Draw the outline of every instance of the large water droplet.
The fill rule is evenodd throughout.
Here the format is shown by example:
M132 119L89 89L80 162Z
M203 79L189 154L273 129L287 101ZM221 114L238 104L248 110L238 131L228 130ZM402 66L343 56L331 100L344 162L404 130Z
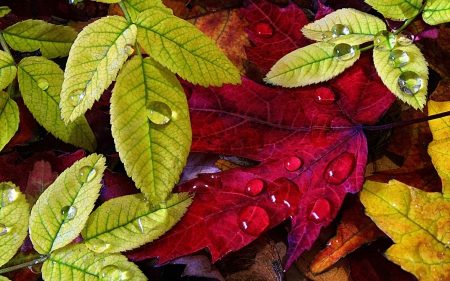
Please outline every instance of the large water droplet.
M322 41L326 41L325 42L330 40L337 37L336 36L332 31L326 31L322 33Z
M44 78L41 78L37 80L37 84L40 89L44 91L48 89L49 85L49 84L48 80Z
M335 95L333 91L330 89L326 87L321 87L317 89L316 88L314 95L314 101L320 104L321 104L325 105L334 103L335 99Z
M87 183L92 181L95 177L97 174L97 172L95 168L90 166L83 166L79 171L77 177L80 183Z
M344 182L353 171L355 167L355 163L356 161L354 153L344 152L344 153L334 158L327 166L324 173L324 177L327 182L331 184L338 185Z
M289 171L293 171L297 170L302 166L303 162L300 158L293 156L285 159L284 164L285 169Z
M100 270L100 280L105 281L115 281L124 280L120 277L122 276L122 272L117 266L113 265L109 265L104 267Z
M61 213L63 220L69 220L73 219L76 215L77 211L76 207L72 206L66 206L61 209Z
M384 30L377 33L374 38L374 43L375 49L379 50L380 51L387 51L393 49L396 43L396 39L395 35L390 32L386 31L388 30Z
M76 90L69 94L69 96L68 101L71 106L75 107L79 105L81 103L85 96L85 92L84 91Z
M299 206L295 203L300 201L303 194L300 190L298 185L292 181L286 178L282 177L277 179L270 183L267 187L267 192L271 201L276 204L282 204L288 207L289 212L292 213Z
M164 125L168 123L172 118L172 111L168 105L162 102L156 101L152 101L148 103L147 108L148 111L147 114L148 119L153 123L157 125Z
M271 25L266 23L259 23L257 24L256 24L253 31L258 37L265 38L269 38L273 36L274 32L274 31Z
M398 84L400 89L403 93L412 95L416 93L421 89L422 85L422 80L420 76L416 73L412 71L406 71L408 72L404 72L399 76L398 80Z
M344 36L350 34L350 30L346 25L340 24L336 24L332 27L331 32L337 37Z
M411 32L404 30L398 34L397 35L397 42L401 45L409 45L413 43L415 38L414 34L411 33Z
M314 221L312 222L318 223L324 220L325 219L329 218L331 211L331 207L329 201L325 199L321 198L319 198L314 204L309 214L309 220Z
M389 55L389 62L392 66L397 67L402 67L406 65L409 61L409 57L407 53L402 50L398 49L394 49L396 50L392 50Z
M8 229L6 225L2 223L0 223L0 236L1 236L5 235L8 231Z
M139 232L144 233L145 231L142 223L141 218L139 218L133 223L137 230L139 230Z
M102 253L106 251L111 245L98 238L90 239L90 240L85 242L89 245L90 245L90 249L95 252L98 253Z
M209 193L213 191L210 189L217 190L218 190L222 188L222 180L220 175L214 174L201 174L197 178L193 179L186 184L186 186L181 188L180 191L184 191L200 193Z
M344 43L340 43L335 46L333 52L334 57L338 59L338 60L345 61L350 59L353 58L358 50L358 46L354 46Z
M19 192L12 186L7 183L2 183L1 186L0 192L2 192L2 196L1 207L5 207L6 205L10 204L16 200L19 195Z
M245 189L245 193L250 196L255 196L259 195L262 191L265 185L265 183L262 179L258 178L254 178L247 183Z
M256 206L247 206L242 209L239 213L238 218L238 224L241 230L246 233L253 236L259 236L270 224L270 219L268 213L262 207Z

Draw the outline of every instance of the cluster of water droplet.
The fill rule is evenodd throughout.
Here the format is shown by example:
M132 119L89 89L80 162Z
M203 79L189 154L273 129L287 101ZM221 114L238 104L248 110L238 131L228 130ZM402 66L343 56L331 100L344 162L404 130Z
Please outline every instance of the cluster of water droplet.
M359 48L358 46L354 46L346 43L341 43L335 45L333 52L335 58L341 61L345 61L350 59L354 57ZM326 42L339 37L348 35L352 32L348 26L341 24L335 24L330 30L322 33L322 41Z
M399 68L403 67L409 63L410 59L409 54L400 48L395 48L398 46L406 46L412 44L414 40L414 35L407 31L403 31L396 35L386 30L384 30L377 33L374 38L374 48L380 51L390 51L388 58L391 66ZM417 93L421 89L422 83L422 78L416 73L412 71L405 71L398 78L398 84L399 88L403 93L413 95Z
M18 198L19 194L19 192L14 187L7 183L2 183L0 186L0 190L1 194L2 194L0 207L2 208L12 203ZM7 234L11 229L11 228L4 224L5 223L0 222L0 236L3 236Z

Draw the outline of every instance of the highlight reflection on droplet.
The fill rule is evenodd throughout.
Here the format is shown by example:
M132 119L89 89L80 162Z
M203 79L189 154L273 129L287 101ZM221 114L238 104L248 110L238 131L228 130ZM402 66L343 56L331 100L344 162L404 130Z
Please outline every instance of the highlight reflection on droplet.
M238 219L238 225L242 231L250 235L255 236L259 236L270 224L270 219L268 214L265 209L259 206L246 206L239 212Z

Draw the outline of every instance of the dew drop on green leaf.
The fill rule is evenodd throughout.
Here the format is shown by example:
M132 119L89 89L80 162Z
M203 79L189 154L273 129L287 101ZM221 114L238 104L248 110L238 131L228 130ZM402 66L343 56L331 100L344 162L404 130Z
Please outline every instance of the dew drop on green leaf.
M335 46L333 52L334 57L338 59L338 60L345 61L350 59L354 57L355 56L358 49L358 47L357 46L353 46L345 43L340 43Z
M18 191L7 183L2 183L1 187L2 195L1 207L5 207L6 205L10 204L16 200L19 195Z
M44 91L48 89L49 85L49 84L48 80L44 78L41 78L37 80L37 84L40 89Z
M398 80L398 84L400 89L403 93L412 95L418 92L422 86L422 80L420 76L416 73L412 71L406 71L408 72L404 72L399 76Z
M336 37L344 36L350 34L350 29L346 25L340 24L336 24L332 27L331 31L335 36Z
M134 223L134 224L136 228L139 232L143 233L145 232L144 229L141 219L142 218L138 218Z
M86 183L91 182L96 175L97 173L96 169L90 166L83 166L79 171L77 176L79 181L82 183Z
M390 50L394 47L396 43L396 39L395 35L390 32L386 31L388 30L384 30L377 33L374 38L374 45L377 50L382 51L386 51Z
M397 35L397 42L401 45L409 45L413 43L415 36L410 32L405 30L401 32Z
M74 107L81 103L86 93L79 90L74 90L69 96L69 104Z
M66 206L61 209L61 214L64 220L70 220L74 218L77 212L77 211L76 207L72 206Z
M164 125L171 121L172 115L172 111L168 105L162 102L156 101L151 101L147 106L148 111L147 115L149 120L153 123L157 125Z
M131 271L123 271L118 267L114 265L110 265L103 267L100 272L100 280L105 281L118 281L127 280L131 279L132 275L133 275Z
M389 55L389 62L392 66L397 67L402 67L406 65L409 61L409 57L407 53L402 50L396 49L394 50L392 50Z
M327 41L332 39L336 37L334 33L331 31L326 31L322 33L322 40L326 42Z
M89 248L93 251L97 253L102 253L108 249L111 245L107 243L100 239L97 239L93 238L95 239L90 239L90 240L86 242L90 246Z
M7 226L2 223L0 223L0 236L1 236L5 235L8 231L8 230Z

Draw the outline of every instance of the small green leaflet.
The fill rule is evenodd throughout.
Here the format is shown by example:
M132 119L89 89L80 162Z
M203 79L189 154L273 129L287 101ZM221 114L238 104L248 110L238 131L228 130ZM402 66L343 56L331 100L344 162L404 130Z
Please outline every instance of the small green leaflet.
M348 8L350 9L341 9L329 14L321 19L304 26L302 29L303 34L308 38L317 41L326 41L330 43L346 43L352 45L357 45L374 40L373 39L375 34L382 30L386 29L385 23L379 18L357 10ZM324 32L331 32L337 23L346 26L349 30L349 34L340 36L334 34L333 38L324 38Z
M28 233L29 205L26 200L25 195L21 193L19 187L10 182L2 182L0 185L0 251L0 266L4 265L7 262L13 257L23 242Z
M114 81L119 70L127 59L133 52L136 36L136 26L128 23L125 19L119 16L109 16L98 20L88 25L80 32L71 49L66 67L62 88L60 105L63 118L66 124L70 121L74 120L85 113L101 95L106 88Z
M404 20L412 18L418 14L422 5L422 0L365 0L366 3L370 5L376 10L382 14L386 18L397 20Z
M41 20L27 20L15 24L7 28L3 31L3 35L9 46L15 50L23 52L30 52L40 50L44 57L51 58L67 56L72 45L77 35L76 31L70 27L51 24Z
M5 89L13 80L16 76L17 69L16 66L15 62L12 56L4 51L0 51L0 89Z
M126 257L121 254L101 254L92 252L83 244L69 245L63 248L59 249L52 253L48 260L45 261L42 268L42 276L45 281L76 280L93 281L104 280L114 280L143 281L148 280L145 276L134 263L128 261Z
M346 60L338 60L333 53L335 45L327 42L318 42L296 50L286 55L275 64L266 76L265 81L270 84L279 85L286 87L298 87L326 81L336 76L341 73L347 68L354 64L360 55L360 51L356 49L354 56Z
M179 74L182 78L194 84L198 84L202 86L220 86L224 83L239 84L241 81L239 70L234 66L213 41L191 24L181 19L169 14L164 10L154 8L143 11L137 18L136 23L138 30L137 39L142 48L157 61L175 73Z
M5 146L11 139L17 131L19 126L19 110L16 102L9 97L9 94L3 91L0 91L0 124L2 125L3 131L0 135L0 150L2 150Z
M11 10L8 6L0 6L0 17L3 17L8 14Z
M155 0L151 1L147 0L124 0L122 1L126 8L128 13L130 16L131 20L135 23L137 18L140 13L148 9L154 8L158 8L166 12L171 15L173 14L172 10L168 8L163 4L161 0Z
M30 219L30 237L36 251L42 254L47 254L66 245L76 238L84 226L98 196L101 186L100 182L105 168L105 158L100 155L93 154L76 162L69 168L64 171L41 195L32 209Z
M428 65L419 48L413 44L409 45L401 46L396 46L393 50L389 51L381 51L375 48L373 51L373 58L376 69L383 82L388 88L392 92L401 100L409 104L416 109L420 109L422 110L426 102L427 89L428 83ZM421 84L419 91L413 95L402 91L399 85L399 76L407 72L411 73L412 72L420 76ZM391 51L397 50L405 52L409 58L409 60L403 67L397 67L392 64L391 58L396 56L391 56Z
M6 277L0 275L0 281L9 281L11 280Z
M186 193L172 193L165 202L158 205L153 205L141 194L128 195L109 200L93 212L88 221L82 235L87 247L96 252L111 253L130 250L152 241L156 239L166 232L176 224L186 212L188 207L192 203L192 198Z
M174 74L150 58L143 59L138 55L125 64L118 77L111 99L111 115L112 133L117 150L128 174L133 180L138 188L144 193L152 203L156 204L164 200L178 180L187 158L190 149L192 136L187 101L183 89Z
M442 23L449 22L450 20L450 1L446 0L428 0L426 3L424 10L422 14L423 20L427 23L431 25L436 25Z
M96 147L96 139L85 117L81 116L66 126L61 119L61 112L59 106L61 87L63 79L63 72L56 63L43 57L27 57L20 62L18 76L19 86L24 102L34 117L44 128L55 136L63 141L85 149L92 152Z

